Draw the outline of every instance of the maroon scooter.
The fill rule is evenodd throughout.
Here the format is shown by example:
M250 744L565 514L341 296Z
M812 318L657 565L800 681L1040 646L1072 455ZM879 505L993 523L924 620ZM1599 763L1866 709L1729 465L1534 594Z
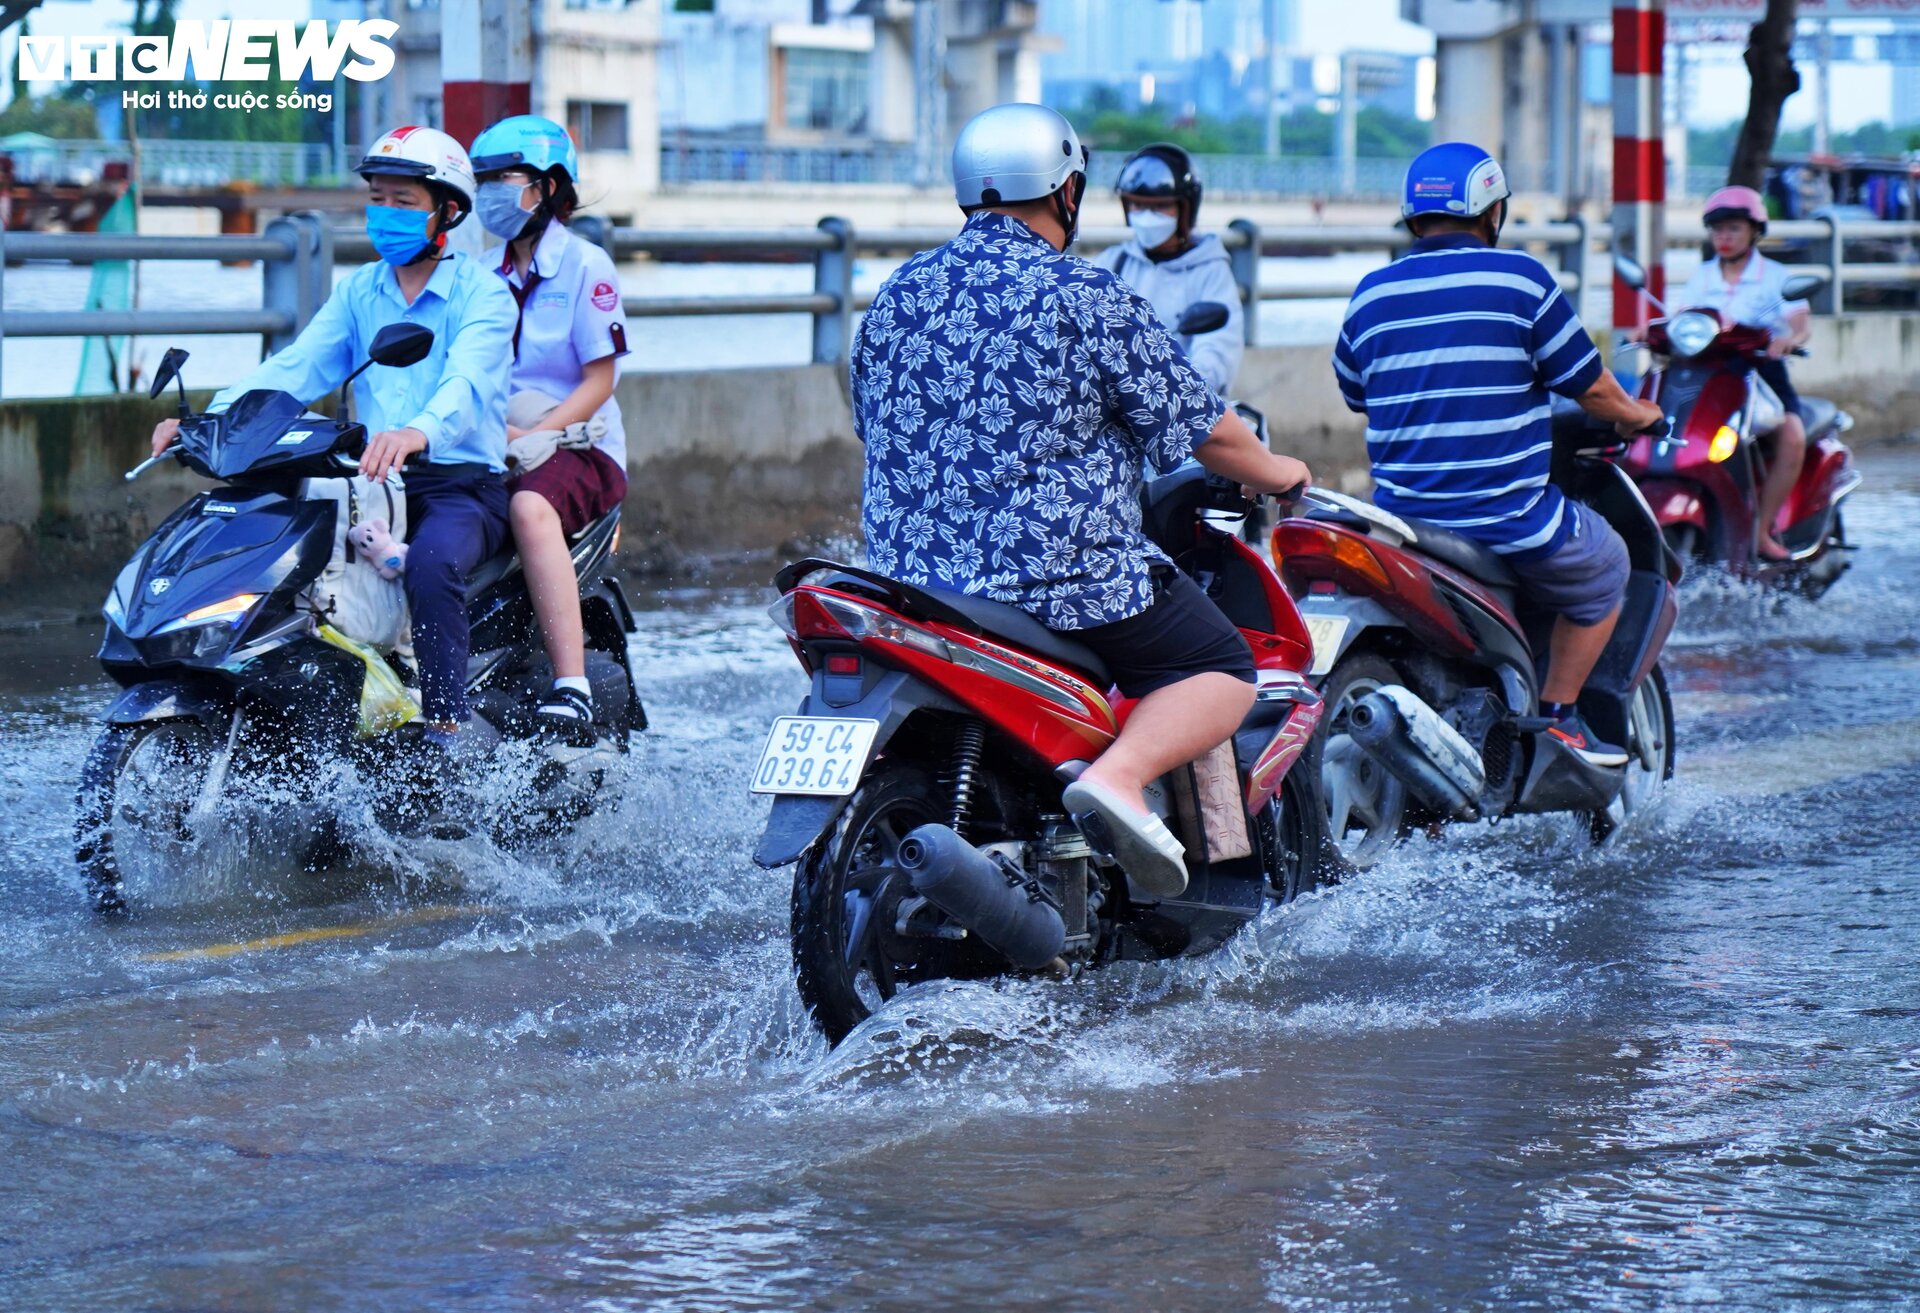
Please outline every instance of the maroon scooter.
M1816 597L1832 586L1851 564L1840 504L1863 481L1841 436L1853 426L1852 417L1829 401L1802 397L1807 437L1806 461L1771 529L1792 555L1785 562L1761 558L1755 549L1759 495L1769 466L1759 438L1785 419L1777 397L1759 381L1753 365L1766 358L1769 335L1764 329L1724 324L1714 309L1688 309L1650 323L1646 342L1659 362L1640 379L1637 396L1660 405L1672 424L1665 436L1637 438L1619 463L1640 487L1670 547L1685 561L1718 565L1737 575ZM1800 299L1825 284L1817 275L1796 275L1783 288L1785 299ZM1644 294L1644 272L1629 261L1619 261L1617 274Z

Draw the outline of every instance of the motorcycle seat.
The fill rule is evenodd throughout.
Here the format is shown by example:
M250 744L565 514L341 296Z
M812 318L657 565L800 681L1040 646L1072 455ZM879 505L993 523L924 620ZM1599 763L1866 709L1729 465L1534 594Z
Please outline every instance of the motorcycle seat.
M1498 588L1517 588L1520 581L1501 557L1476 541L1429 521L1402 516L1417 535L1416 550L1481 582Z
M469 577L465 591L465 599L470 603L518 567L518 558L509 535L509 541L498 551L481 563Z
M935 588L921 590L970 620L984 635L1001 639L1036 656L1091 676L1104 689L1113 682L1105 663L1091 649L1048 627L1023 610L982 597Z
M1056 664L1083 673L1104 690L1112 684L1112 677L1104 662L1094 651L1047 627L1023 610L982 597L935 587L923 587L843 563L808 557L785 568L774 580L783 591L806 579L828 587L863 593L875 592L901 612L919 619L932 619L997 639ZM813 579L820 570L833 572Z
M1411 548L1490 586L1509 589L1518 587L1519 581L1505 562L1489 549L1466 537L1429 521L1401 515L1406 525L1414 531L1418 540ZM1338 524L1365 533L1370 523L1361 516L1346 510L1328 507L1313 507L1304 518Z
M1832 402L1818 398L1802 396L1800 400L1803 413L1804 424L1809 437L1816 437L1834 425L1838 415L1838 407Z

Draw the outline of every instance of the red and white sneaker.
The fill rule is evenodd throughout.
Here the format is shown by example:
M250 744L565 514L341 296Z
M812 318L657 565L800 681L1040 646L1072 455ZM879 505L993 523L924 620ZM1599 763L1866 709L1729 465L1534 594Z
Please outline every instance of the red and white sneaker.
M1600 741L1586 725L1577 710L1571 712L1543 732L1588 764L1598 768L1624 767L1628 760L1628 752L1623 748Z

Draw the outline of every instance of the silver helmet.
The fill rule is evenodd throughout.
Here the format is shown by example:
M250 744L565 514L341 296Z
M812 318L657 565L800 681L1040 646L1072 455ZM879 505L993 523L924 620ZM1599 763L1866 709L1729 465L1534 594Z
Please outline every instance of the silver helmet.
M1031 103L1011 103L992 107L972 117L958 134L952 154L952 170L956 199L963 210L983 205L1015 204L1051 196L1079 173L1083 190L1087 153L1070 122L1052 109Z

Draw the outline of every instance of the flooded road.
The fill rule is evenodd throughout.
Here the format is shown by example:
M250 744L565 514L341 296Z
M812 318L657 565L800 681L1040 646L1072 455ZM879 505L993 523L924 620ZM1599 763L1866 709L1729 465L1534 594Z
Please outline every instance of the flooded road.
M1785 603L1712 580L1691 586L1669 665L1679 723L1679 779L1656 811L1603 851L1550 818L1420 840L1361 878L1270 913L1219 956L1192 963L1118 968L1072 984L968 985L908 992L830 1053L797 1013L786 952L787 878L747 862L763 811L742 786L769 717L791 709L803 686L786 647L749 597L716 596L643 615L635 663L656 726L634 753L623 806L553 851L509 858L478 841L400 846L362 831L358 859L327 877L293 875L265 844L124 926L94 923L69 860L72 785L106 696L83 627L0 636L0 1202L0 1305L10 1309L732 1309L990 1307L1247 1309L1900 1307L1920 1292L1920 839L1920 702L1920 449L1874 453L1848 515L1858 566L1821 604Z

